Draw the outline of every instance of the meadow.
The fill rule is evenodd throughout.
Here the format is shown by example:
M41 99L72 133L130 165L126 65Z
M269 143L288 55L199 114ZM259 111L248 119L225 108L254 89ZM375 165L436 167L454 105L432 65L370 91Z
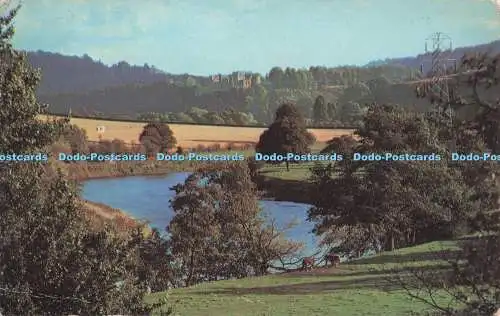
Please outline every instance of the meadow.
M178 142L178 145L184 148L195 148L200 145L209 146L217 144L224 146L228 144L239 144L256 143L265 128L220 126L198 125L168 124L172 130ZM86 130L89 141L98 141L102 138L107 140L120 139L128 143L137 143L140 134L146 122L131 122L109 121L91 119L75 118L71 118L70 122ZM309 129L315 136L318 142L325 142L336 136L352 134L354 130L342 129ZM101 134L98 130L98 126L104 126L105 131ZM46 119L48 116L41 116L40 119Z
M454 241L430 242L429 243L390 252L384 252L370 258L360 259L341 265L337 268L320 268L307 272L294 272L234 280L203 283L192 287L175 289L165 292L153 293L148 298L148 303L156 302L165 297L174 309L175 315L206 316L204 315L241 316L270 315L274 316L297 315L319 316L330 315L382 315L387 316L424 315L430 311L429 307L420 301L411 298L392 278L396 275L403 275L408 272L408 268L417 269L436 269L445 264L443 253L451 253L457 248ZM438 300L445 305L450 301L451 297L439 292Z

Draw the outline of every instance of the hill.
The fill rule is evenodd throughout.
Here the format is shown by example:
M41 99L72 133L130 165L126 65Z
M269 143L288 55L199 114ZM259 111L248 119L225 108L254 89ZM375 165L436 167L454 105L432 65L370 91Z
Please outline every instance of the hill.
M171 74L146 64L140 66L129 64L125 61L121 61L113 65L109 66L86 55L80 56L70 56L42 51L27 51L27 56L31 65L42 70L43 78L38 91L39 95L63 94L72 93L86 93L93 90L99 90L110 87L139 84L146 85L160 82L180 84L191 78L202 84L208 84L211 80L208 76L203 77L186 74ZM391 58L370 62L364 67L379 67L385 65L397 65L417 69L430 56L423 54L422 55L398 58ZM500 40L489 43L472 46L455 48L451 57L459 59L465 54L472 51L483 52L500 53ZM316 75L316 80L321 81L325 78ZM330 67L330 69L339 69L347 67Z
M94 60L87 55L80 56L68 56L56 53L41 51L34 52L26 52L30 64L42 71L43 75L41 83L38 89L38 94L84 93L109 87L120 86L132 84L150 84L160 82L172 82L185 81L190 75L174 75L166 73L154 67L146 64L142 66L131 65L124 61L108 66L99 61Z
M430 58L430 54L421 54L421 55L410 57L393 58L389 58L384 60L373 61L367 64L368 67L372 66L391 65L399 65L412 68L417 69L423 64L428 63ZM480 53L500 54L500 40L498 40L485 44L463 47L459 47L455 49L451 52L450 58L460 60L465 54L473 52Z
M325 119L329 127L354 127L359 123L360 105L371 102L386 103L395 103L420 109L428 108L428 100L416 100L413 86L402 85L422 78L420 67L430 56L424 55L373 62L364 67L345 66L332 68L315 66L308 69L301 69L273 67L266 76L248 73L241 82L238 72L219 77L217 82L210 77L197 77L186 74L174 75L163 72L152 66L132 66L125 62L107 66L86 56L81 57L39 52L27 52L30 63L42 70L43 75L38 94L39 100L50 105L50 112L54 114L65 114L70 110L75 114L83 116L149 120L154 117L166 122L243 125L267 125L272 119L278 104L284 100L295 101L307 118L313 119L313 106L316 96L323 95L326 101L337 105L332 117ZM500 40L487 44L454 49L452 56L459 59L466 53L471 51L496 53L500 52ZM229 110L236 111L241 119L226 119L221 113Z
M178 112L186 111L195 106L202 104L205 109L219 112L233 105L244 104L245 98L249 95L245 91L234 89L207 94L198 94L195 87L185 87L163 82L148 84L131 84L122 86L110 87L85 93L74 93L50 95L40 95L39 100L50 105L50 113L59 114L67 113L70 107L74 113L85 115L86 111L103 113L109 116L119 114L132 118L138 113L153 112L163 113L168 112Z

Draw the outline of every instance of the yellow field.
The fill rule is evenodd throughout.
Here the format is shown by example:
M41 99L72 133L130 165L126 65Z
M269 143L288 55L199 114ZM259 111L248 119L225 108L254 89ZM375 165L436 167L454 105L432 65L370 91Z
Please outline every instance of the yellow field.
M244 143L257 142L261 133L266 129L264 128L238 127L195 125L169 124L178 142L178 145L187 148L194 148L199 145L212 145L217 143L223 145L229 143ZM99 136L98 127L103 125L102 139L110 140L115 139L120 139L128 143L138 143L138 139L143 127L147 123L94 120L90 119L72 118L70 122L86 130L88 137L90 141L99 141ZM353 130L339 129L309 129L316 137L318 142L325 142L330 139L337 136L352 134ZM40 118L47 118L45 116Z

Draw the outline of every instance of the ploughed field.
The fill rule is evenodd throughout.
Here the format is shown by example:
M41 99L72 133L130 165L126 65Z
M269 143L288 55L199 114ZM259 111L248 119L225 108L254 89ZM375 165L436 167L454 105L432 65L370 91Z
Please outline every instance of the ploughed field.
M208 146L216 144L225 145L230 143L237 144L254 143L258 142L260 134L267 128L198 125L168 124L177 140L179 146L186 148L195 148L200 145ZM128 143L137 143L140 134L146 122L131 122L111 121L77 118L72 118L70 122L86 130L88 137L90 141L99 141L101 133L97 130L101 126L105 127L102 133L102 139L112 140L113 139L120 139ZM345 129L309 129L315 136L318 142L325 142L336 136L353 134L353 130ZM45 115L39 118L48 118Z

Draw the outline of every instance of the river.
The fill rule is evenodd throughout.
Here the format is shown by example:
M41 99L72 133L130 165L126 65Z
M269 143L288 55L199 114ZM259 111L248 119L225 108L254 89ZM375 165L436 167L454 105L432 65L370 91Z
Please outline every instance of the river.
M170 188L176 184L184 182L190 173L174 173L166 176L158 177L149 176L145 177L138 176L130 177L88 180L84 182L82 195L84 199L105 204L122 210L134 218L148 221L149 225L164 232L167 225L174 215L170 205L169 200L173 198L175 194ZM308 255L315 252L318 239L311 232L313 225L306 221L307 213L310 205L291 202L260 200L261 208L272 217L281 228L292 221L296 221L298 225L287 231L286 236L290 239L304 243L305 247L303 255Z

